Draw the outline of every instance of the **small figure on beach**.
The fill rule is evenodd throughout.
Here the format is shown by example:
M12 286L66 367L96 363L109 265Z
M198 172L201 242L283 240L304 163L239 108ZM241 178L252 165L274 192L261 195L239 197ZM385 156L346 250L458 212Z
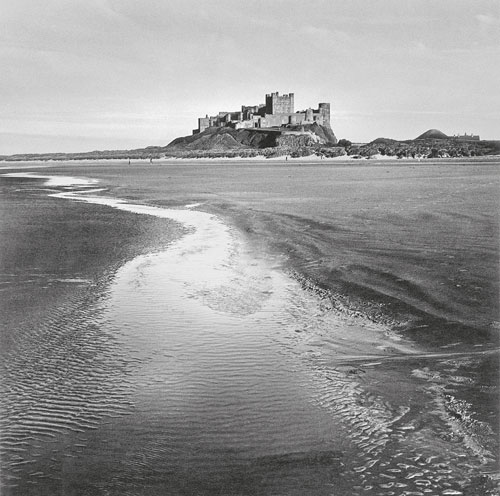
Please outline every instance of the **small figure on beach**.
M153 160L151 156L150 158L150 162L151 164Z

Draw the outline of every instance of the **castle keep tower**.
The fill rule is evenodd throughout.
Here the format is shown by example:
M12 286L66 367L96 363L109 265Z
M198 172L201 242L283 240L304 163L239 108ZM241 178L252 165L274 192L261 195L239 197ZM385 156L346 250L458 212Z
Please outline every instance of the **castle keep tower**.
M270 94L266 94L266 114L290 114L294 113L294 93L286 94L279 96L279 92L275 92Z

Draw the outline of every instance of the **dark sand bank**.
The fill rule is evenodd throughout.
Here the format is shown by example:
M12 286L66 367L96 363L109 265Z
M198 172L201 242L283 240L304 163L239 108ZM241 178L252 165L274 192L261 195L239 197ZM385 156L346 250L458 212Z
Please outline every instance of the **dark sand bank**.
M179 225L168 220L119 211L103 206L66 201L48 196L65 188L43 186L44 179L2 178L0 209L0 298L3 414L0 431L3 437L1 494L80 494L88 489L89 484L75 481L76 468L70 463L72 450L83 442L77 435L112 416L120 417L131 409L130 391L122 382L133 363L130 358L116 353L114 336L99 321L117 270L127 262L141 254L163 250L185 231ZM42 485L33 483L42 473L49 474ZM33 459L41 460L33 471L25 468L33 463ZM36 447L29 442L34 435L39 441ZM57 435L62 425L66 430L64 436ZM53 457L56 452L63 452L65 457ZM18 481L13 485L12 476ZM19 451L27 453L20 457Z
M20 226L9 225L14 241L4 242L8 270L58 275L65 283L45 275L43 304L29 319L41 329L25 349L30 353L10 363L10 373L27 369L30 375L9 397L18 418L62 394L71 393L70 426L79 430L61 430L59 409L52 413L57 424L56 441L28 444L35 461L25 466L14 450L14 471L23 477L11 494L143 494L391 494L410 494L430 488L433 494L494 494L494 473L498 458L498 351L492 325L497 318L498 268L498 166L460 163L450 166L377 164L368 166L244 163L231 164L167 163L130 167L119 164L58 165L40 173L97 178L103 195L148 205L176 207L199 203L194 209L217 214L225 223L202 218L197 230L207 232L193 245L177 245L179 250L122 264L137 254L164 247L182 232L176 222L36 193L10 192L14 215L33 196L38 213L21 212ZM20 277L15 277L20 302L39 298L43 288L23 289ZM227 263L210 268L218 254L233 243ZM55 312L67 298L73 303L69 312ZM218 276L229 271L219 284L203 277ZM24 316L13 310L11 324ZM29 359L41 361L33 372ZM182 265L186 253L194 263Z
M182 231L167 220L121 212L99 205L85 205L75 202L63 202L46 194L59 190L45 187L42 179L2 178L2 201L0 205L0 278L2 290L1 307L3 325L7 327L20 322L27 326L32 326L46 318L55 309L69 309L90 291L103 290L106 282L111 279L116 269L139 254L163 249ZM2 332L2 353L9 353L9 341L16 336Z
M434 248L432 232L426 233L430 238L423 254L414 249L406 240L399 245L405 234L400 231L401 239L389 241L376 235L371 238L357 228L345 228L334 221L330 223L284 213L244 212L227 205L220 207L220 215L236 218L239 226L253 242L264 242L271 250L286 254L289 271L307 287L314 287L340 307L370 316L374 321L384 323L431 349L453 343L498 345L498 281L491 277L489 270L498 268L497 256L492 252L485 255L479 249L477 255L484 263L472 277L465 276L467 261L462 259L467 247L462 245ZM442 300L442 286L447 283L446 299ZM393 229L402 228L403 220L398 219ZM435 257L429 258L428 251L435 251ZM448 279L444 284L439 278Z

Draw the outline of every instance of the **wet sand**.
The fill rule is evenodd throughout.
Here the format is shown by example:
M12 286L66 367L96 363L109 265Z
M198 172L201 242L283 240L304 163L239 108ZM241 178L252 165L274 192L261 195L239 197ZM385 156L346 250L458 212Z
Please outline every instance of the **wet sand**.
M70 202L63 204L47 195L53 191L44 187L47 194L40 195L40 180L30 180L30 186L19 190L11 189L8 178L2 182L2 194L10 200L2 203L0 244L2 299L2 319L5 326L17 326L19 321L32 326L52 308L63 308L89 288L111 278L118 267L140 254L163 249L173 240L168 221L136 215L118 215L113 210L97 206L85 206ZM13 337L7 333L1 333L3 353L9 353L9 341Z
M314 240L328 226L297 220L269 210L261 193L270 177L244 184L245 193L238 191L242 174L257 172L224 170L224 180L214 171L203 171L204 181L192 182L200 170L156 168L138 181L137 171L98 170L91 165L84 175L97 178L109 190L103 194L157 206L184 207L177 220L188 222L187 230L153 215L139 215L89 203L76 203L62 196L43 200L61 202L61 216L48 233L35 241L44 254L33 262L33 270L47 263L47 275L66 258L56 251L70 240L66 276L71 291L94 273L104 282L99 292L95 285L90 294L101 294L103 305L79 298L79 307L92 309L78 317L75 330L92 320L103 331L91 334L105 358L95 372L112 404L109 423L100 422L95 408L80 420L86 432L67 433L51 466L50 456L38 456L37 466L13 494L38 493L27 483L50 471L58 477L41 485L53 493L78 494L90 487L95 494L194 494L330 494L332 490L345 494L406 494L426 488L433 494L488 494L491 480L470 475L489 473L495 456L495 429L498 356L491 347L489 331L468 348L466 343L446 349L451 340L441 340L439 352L424 341L411 342L396 333L395 312L372 312L377 300L359 305L327 280L332 277L324 248ZM42 230L43 207L37 224L21 229L11 253L12 266L29 268L26 237ZM91 225L94 247L82 249L89 237L79 234L81 226ZM45 321L59 301L41 306L37 322ZM88 344L89 325L81 334L81 347L64 348L77 354ZM203 210L219 214L213 230ZM133 256L163 247L167 251L152 255ZM186 255L190 257L191 271L181 270ZM208 238L189 238L193 231L207 233ZM200 203L191 215L185 204ZM69 237L65 242L55 242L62 231ZM72 377L76 386L85 376L79 373ZM80 250L84 252L72 267L71 262ZM140 206L128 210L146 212L149 208ZM409 321L416 315L405 306ZM178 333L179 329L190 330L188 337ZM135 446L128 455L125 444ZM59 324L65 319L52 315Z

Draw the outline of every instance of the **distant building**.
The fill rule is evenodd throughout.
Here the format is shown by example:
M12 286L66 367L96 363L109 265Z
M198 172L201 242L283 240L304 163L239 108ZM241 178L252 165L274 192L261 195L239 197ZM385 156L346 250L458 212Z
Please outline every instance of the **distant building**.
M481 136L472 134L469 135L466 133L462 134L464 135L453 135L452 138L453 139L460 141L479 141Z
M207 115L198 119L198 128L192 131L194 135L210 128L231 127L235 129L280 127L290 125L297 125L317 123L317 124L330 127L330 103L318 103L318 109L309 109L298 112L294 112L294 93L281 95L277 92L265 95L265 104L261 104L254 106L242 106L241 111L227 112L220 112L215 116L210 117Z

